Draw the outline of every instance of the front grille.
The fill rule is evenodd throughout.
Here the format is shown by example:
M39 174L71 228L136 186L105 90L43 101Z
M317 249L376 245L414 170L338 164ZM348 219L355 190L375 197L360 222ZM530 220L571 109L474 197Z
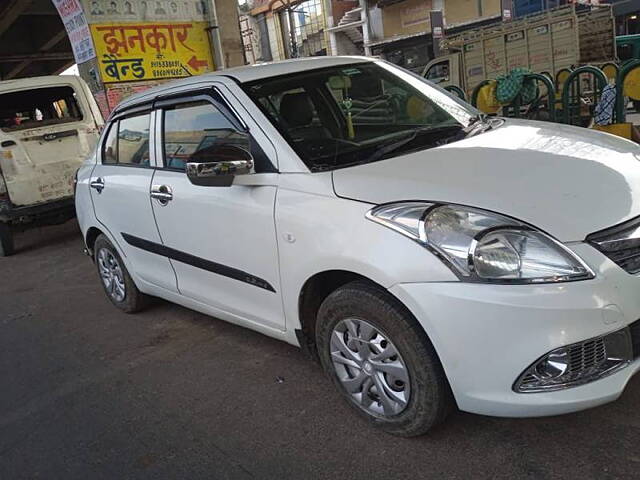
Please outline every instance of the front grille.
M586 240L605 255L622 268L629 273L634 274L640 272L640 217L637 217L624 223L589 235Z

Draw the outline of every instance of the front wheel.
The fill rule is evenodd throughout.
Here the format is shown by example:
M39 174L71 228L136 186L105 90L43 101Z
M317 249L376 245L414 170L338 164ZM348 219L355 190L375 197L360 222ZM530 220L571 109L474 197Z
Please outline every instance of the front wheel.
M13 236L10 225L8 223L0 222L0 257L13 255L14 251L14 245Z
M392 434L403 436L415 436L423 434L444 419L454 406L454 401L442 367L436 353L427 336L411 315L397 300L384 290L363 282L358 281L347 284L329 295L321 305L317 318L316 337L318 350L322 365L338 390L356 411L378 427Z

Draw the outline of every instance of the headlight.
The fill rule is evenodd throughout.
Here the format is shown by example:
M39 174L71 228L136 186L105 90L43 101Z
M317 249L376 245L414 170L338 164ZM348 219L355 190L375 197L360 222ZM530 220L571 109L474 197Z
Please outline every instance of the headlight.
M593 278L594 274L584 262L566 247L548 235L524 223L502 215L469 207L418 202L402 202L375 207L367 213L367 218L400 232L427 247L442 259L462 279L470 281L481 281L499 283L537 283L579 280Z

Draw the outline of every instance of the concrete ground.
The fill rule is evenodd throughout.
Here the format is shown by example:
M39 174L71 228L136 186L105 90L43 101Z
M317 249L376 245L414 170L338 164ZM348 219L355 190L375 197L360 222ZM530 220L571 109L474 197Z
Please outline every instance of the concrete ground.
M130 316L117 311L104 296L92 263L81 253L82 243L75 223L30 231L17 237L17 255L0 259L0 479L44 478L49 479L182 478L237 479L250 478L271 479L538 478L638 478L640 470L640 377L633 379L618 402L584 412L553 418L531 419L500 419L457 413L427 437L401 440L378 432L356 417L334 391L318 366L306 360L294 347L162 301L141 314Z

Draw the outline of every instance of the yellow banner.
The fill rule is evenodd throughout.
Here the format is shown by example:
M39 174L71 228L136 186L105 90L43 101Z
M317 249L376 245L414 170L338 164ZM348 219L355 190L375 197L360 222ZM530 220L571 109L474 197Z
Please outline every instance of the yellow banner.
M205 22L196 22L187 21L178 23L155 22L92 24L91 30L103 82L107 83L178 78L197 75L214 70L211 48Z

